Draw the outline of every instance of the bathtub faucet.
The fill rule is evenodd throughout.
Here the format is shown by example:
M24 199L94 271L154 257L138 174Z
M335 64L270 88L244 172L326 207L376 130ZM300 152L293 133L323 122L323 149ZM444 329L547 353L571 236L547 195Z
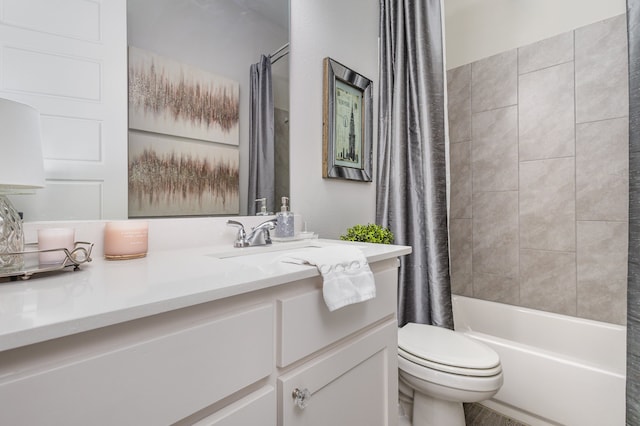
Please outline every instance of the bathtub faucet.
M247 234L243 224L234 220L228 220L227 225L238 227L238 231L234 247L238 248L265 245L270 245L272 242L269 231L275 228L276 224L276 219L272 219L261 223L255 227Z

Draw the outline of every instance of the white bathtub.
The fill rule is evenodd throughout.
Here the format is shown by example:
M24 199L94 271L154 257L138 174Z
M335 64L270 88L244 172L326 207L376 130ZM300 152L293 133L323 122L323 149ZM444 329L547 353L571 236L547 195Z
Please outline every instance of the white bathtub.
M491 400L483 402L485 406L529 425L606 426L625 425L626 327L460 296L453 296L453 305L455 329L490 346L499 354L504 371L504 383L501 389Z

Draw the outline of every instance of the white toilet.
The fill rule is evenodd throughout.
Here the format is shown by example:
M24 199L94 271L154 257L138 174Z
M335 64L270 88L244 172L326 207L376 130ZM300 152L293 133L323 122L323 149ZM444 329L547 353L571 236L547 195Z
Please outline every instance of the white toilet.
M412 419L413 426L465 426L465 420L462 402L479 402L490 398L501 388L503 381L502 370L498 354L487 346L471 339L458 332L439 327L413 323L408 323L398 331L399 391L400 406Z

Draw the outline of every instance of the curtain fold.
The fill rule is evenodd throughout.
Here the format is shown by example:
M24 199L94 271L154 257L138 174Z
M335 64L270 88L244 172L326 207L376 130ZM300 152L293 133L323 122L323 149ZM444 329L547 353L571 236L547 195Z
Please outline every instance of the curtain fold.
M272 89L271 62L269 57L262 55L259 62L250 66L250 102L249 131L249 175L247 204L248 208L248 215L256 215L256 199L267 198L267 211L273 212L275 204L274 161L274 109Z
M626 425L640 425L640 0L627 0L627 16L629 47L629 234L628 265L627 316L627 369L626 402Z
M413 246L412 254L401 259L398 295L398 325L414 322L453 328L449 268L446 185L445 126L445 99L441 0L381 0L380 7L380 66L376 219L377 223L389 227L394 234L396 243Z

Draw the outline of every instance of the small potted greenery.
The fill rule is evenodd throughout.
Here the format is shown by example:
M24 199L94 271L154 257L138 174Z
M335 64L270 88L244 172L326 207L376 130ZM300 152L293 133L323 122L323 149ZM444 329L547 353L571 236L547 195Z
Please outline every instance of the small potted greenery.
M340 239L346 241L354 241L385 244L392 244L394 239L393 233L388 229L376 224L361 225L359 224L347 229L347 234L340 236Z

